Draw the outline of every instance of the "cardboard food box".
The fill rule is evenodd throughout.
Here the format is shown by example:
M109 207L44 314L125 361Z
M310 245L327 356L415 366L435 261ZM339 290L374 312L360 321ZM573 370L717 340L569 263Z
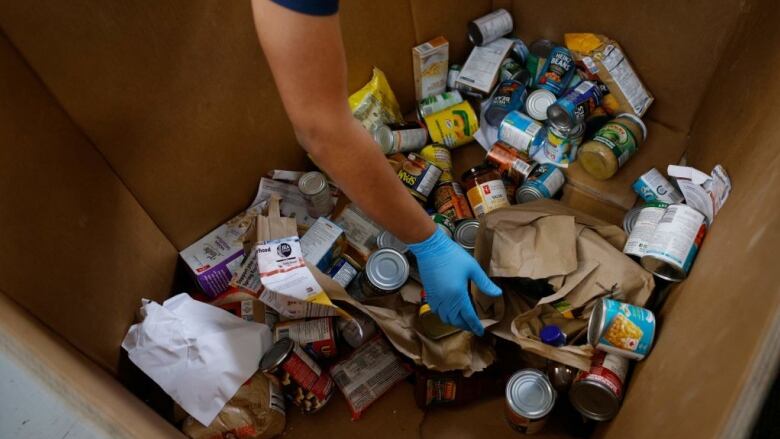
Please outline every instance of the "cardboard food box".
M439 36L412 49L413 59L413 67L415 86L415 93L417 102L429 96L440 94L446 91L449 55L449 42L443 37Z

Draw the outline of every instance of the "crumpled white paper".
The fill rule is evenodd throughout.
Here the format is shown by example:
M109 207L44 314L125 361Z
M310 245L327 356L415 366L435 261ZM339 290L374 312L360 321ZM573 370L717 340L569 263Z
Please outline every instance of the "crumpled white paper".
M190 415L203 425L209 425L242 384L257 371L260 359L272 344L270 329L264 324L246 321L212 305L196 301L184 292L165 301L162 305L143 298L141 311L145 319L140 323L132 325L122 343L122 347L128 352L130 360L159 385Z

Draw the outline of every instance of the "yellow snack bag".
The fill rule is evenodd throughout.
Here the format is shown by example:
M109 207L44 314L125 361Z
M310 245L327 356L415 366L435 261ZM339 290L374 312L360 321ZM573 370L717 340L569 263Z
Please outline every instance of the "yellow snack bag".
M382 124L397 123L403 121L403 119L398 102L388 82L384 73L379 69L374 66L371 80L363 87L348 98L349 105L354 117L361 121L363 126L372 133Z

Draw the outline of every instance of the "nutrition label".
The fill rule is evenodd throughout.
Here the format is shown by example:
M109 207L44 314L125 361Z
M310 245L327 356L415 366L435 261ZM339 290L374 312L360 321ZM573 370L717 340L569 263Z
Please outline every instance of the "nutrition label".
M697 249L695 244L700 230L704 225L704 215L692 208L684 205L673 205L668 207L656 228L646 254L671 262L682 268L687 272L690 264L692 255Z
M646 207L641 210L637 217L633 227L623 250L625 254L633 255L639 257L644 256L651 239L658 224L663 216L666 209L654 207Z
M641 115L645 112L652 101L650 97L635 72L626 59L621 49L615 46L607 47L605 56L602 63L625 96L627 100L636 114Z

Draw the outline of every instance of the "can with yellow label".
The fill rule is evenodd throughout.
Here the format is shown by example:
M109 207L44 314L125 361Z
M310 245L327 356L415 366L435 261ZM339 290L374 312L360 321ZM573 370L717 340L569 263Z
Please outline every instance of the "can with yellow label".
M434 143L444 144L451 149L456 147L461 146L473 141L473 136L479 128L479 124L478 117L469 103L465 101L439 112L426 116L424 120L429 132L429 134Z

